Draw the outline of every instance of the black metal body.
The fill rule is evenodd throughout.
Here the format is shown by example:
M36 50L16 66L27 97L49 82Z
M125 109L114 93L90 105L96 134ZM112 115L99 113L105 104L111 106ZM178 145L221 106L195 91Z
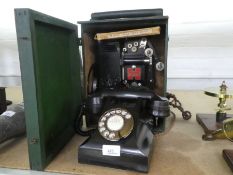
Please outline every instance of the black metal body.
M121 81L120 64L120 43L118 42L113 42L115 41L107 42L103 41L98 43L97 47L98 52L97 53L98 55L95 64L96 64L95 69L94 71L98 81L99 82L98 89L108 88L120 86L119 85Z
M154 136L149 128L145 123L148 118L142 117L147 115L147 111L145 109L142 101L137 101L133 102L132 100L126 103L122 103L122 101L118 102L113 102L109 98L104 107L104 111L112 107L123 107L130 111L134 118L135 126L133 132L126 138L116 142L106 140L100 135L98 131L95 131L79 148L78 155L78 159L80 163L85 163L113 167L117 168L134 170L142 172L148 172L149 168L149 164L152 150L153 150ZM104 156L102 153L102 145L119 145L121 149L120 156Z
M103 156L102 153L102 145L115 145L115 142L108 141L103 138L99 133L95 133L79 147L79 154L78 159L80 163L83 163L99 165L117 168L133 170L143 172L149 172L149 165L154 144L154 136L148 128L142 123L138 123L137 131L133 132L133 134L127 140L123 140L117 143L121 148L121 157Z

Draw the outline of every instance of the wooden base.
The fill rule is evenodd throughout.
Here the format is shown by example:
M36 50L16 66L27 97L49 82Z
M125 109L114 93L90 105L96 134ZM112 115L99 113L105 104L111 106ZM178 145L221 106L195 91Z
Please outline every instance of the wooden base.
M201 125L204 130L205 134L208 134L218 129L222 128L222 124L217 122L216 121L216 115L214 114L197 114L196 117L197 122ZM223 155L223 157L233 173L233 150L228 150L224 149L222 153ZM233 117L233 115L229 115L228 113L227 117Z
M197 114L196 117L197 122L199 123L204 130L205 133L207 134L211 133L216 130L222 128L222 123L220 123L216 122L216 114ZM233 115L231 114L227 114L227 118L233 117Z
M223 157L232 171L233 173L233 150L225 150L227 149L223 150Z

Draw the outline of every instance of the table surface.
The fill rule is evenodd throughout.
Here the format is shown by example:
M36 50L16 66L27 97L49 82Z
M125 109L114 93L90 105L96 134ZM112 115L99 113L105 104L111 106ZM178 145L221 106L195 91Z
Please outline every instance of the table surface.
M183 120L180 113L175 109L171 109L176 113L176 119L174 124L169 132L156 136L156 142L151 162L149 174L158 175L210 175L225 175L232 174L232 173L222 157L222 149L233 149L233 143L227 140L204 141L201 139L203 132L202 128L196 123L196 113L215 113L217 99L210 97L204 95L202 91L172 91L181 101L185 109L192 111L192 119L188 121ZM107 174L121 175L142 174L136 172L96 166L83 164L79 164L77 160L77 150L78 146L85 138L75 135L54 160L48 166L45 171L53 172L77 174L94 174L98 175ZM25 169L29 169L26 137L22 137L17 139L10 141L0 145L0 167ZM7 88L7 98L16 103L22 100L21 88ZM233 106L233 102L229 100L229 106ZM171 124L169 120L167 123L168 127ZM233 111L229 111L229 113L233 113Z

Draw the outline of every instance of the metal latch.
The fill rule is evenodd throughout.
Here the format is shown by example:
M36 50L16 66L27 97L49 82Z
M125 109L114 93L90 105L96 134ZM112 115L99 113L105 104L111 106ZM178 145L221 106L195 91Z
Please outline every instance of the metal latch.
M77 38L77 42L79 46L82 46L82 39L81 38Z

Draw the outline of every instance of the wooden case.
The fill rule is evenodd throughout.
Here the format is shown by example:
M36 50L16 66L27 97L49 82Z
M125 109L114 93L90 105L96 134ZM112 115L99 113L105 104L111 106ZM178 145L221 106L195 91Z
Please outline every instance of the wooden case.
M79 22L81 25L81 41L78 37L77 25L34 11L30 9L15 9L15 15L18 45L22 79L23 94L24 98L29 152L30 167L34 170L43 170L70 139L74 134L74 121L80 109L80 105L86 93L87 75L91 65L95 58L95 51L93 46L96 44L94 37L97 32L106 32L157 26L161 26L161 34L150 37L153 42L152 44L157 48L161 61L165 64L165 68L162 72L156 73L156 93L163 96L166 91L167 69L168 26L168 17L160 15L159 16L135 17L131 18L109 19L94 20ZM79 46L82 45L82 49L83 57L80 57Z

